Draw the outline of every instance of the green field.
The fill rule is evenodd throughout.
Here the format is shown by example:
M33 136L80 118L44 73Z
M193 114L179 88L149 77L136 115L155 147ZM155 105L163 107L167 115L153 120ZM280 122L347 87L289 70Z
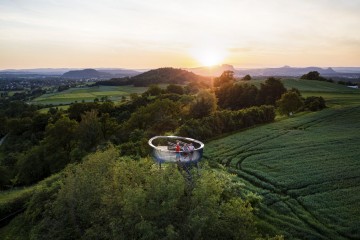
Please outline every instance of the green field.
M291 239L360 239L360 160L359 156L360 136L360 91L351 89L335 84L315 81L313 90L310 83L296 85L297 80L291 80L284 85L299 88L304 95L322 95L327 101L331 107L320 112L304 113L270 124L251 129L209 142L206 146L204 155L207 159L221 163L228 167L229 171L237 175L239 180L246 183L248 190L257 192L263 199L258 213L259 219Z
M360 93L360 89L353 89L343 85L321 81L306 80L294 79L281 79L284 85L288 89L295 88L299 89L304 97L313 96L322 96L327 102L328 106L347 105L355 105L359 104ZM263 84L265 80L252 80L245 83L253 84L258 87L259 87L262 82Z
M347 93L352 93L358 91L357 89L353 89L339 84L326 82L324 81L305 80L299 79L281 79L286 88L296 88L300 90L302 92L326 92ZM262 83L266 80L252 80L244 83L253 84L259 87L261 82Z
M65 91L53 93L45 94L33 100L32 103L41 104L52 104L56 105L61 104L69 104L76 101L79 102L83 101L88 102L92 102L96 98L100 99L102 97L107 96L110 100L115 101L120 101L123 96L128 96L132 93L142 93L147 90L147 87L120 86L96 86L94 87L72 88Z

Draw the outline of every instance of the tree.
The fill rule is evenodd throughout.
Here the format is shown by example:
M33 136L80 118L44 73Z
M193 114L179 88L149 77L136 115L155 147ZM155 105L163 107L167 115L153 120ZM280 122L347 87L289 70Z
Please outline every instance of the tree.
M70 106L68 109L69 117L70 119L74 119L79 122L81 121L81 115L86 112L90 111L93 109L98 109L99 105L98 103L94 103L88 102L90 103L75 103L71 105Z
M115 118L109 117L111 116L107 113L103 114L102 114L99 120L99 121L101 125L101 129L105 139L109 139L117 130L119 126Z
M198 94L195 100L190 106L190 108L189 113L191 118L202 118L206 116L208 116L216 110L217 106L217 101L215 95L206 90L201 90Z
M77 147L76 140L77 142L77 137L76 132L78 127L78 123L74 120L71 120L67 117L62 117L57 121L53 124L50 124L46 127L45 138L41 144L43 148L43 152L44 160L49 168L51 173L57 172L65 167L70 161L70 154L73 149Z
M312 96L310 96L305 99L305 108L309 109L311 111L316 111L321 110L325 108L326 108L326 106L324 98L320 97Z
M233 84L235 82L234 73L233 71L227 70L229 71L224 71L219 78L215 78L213 83L214 87L219 87L226 84Z
M102 126L97 116L97 112L96 110L92 110L90 111L85 113L81 115L81 121L77 130L78 139L80 147L84 149L85 151L89 151L100 143L100 141L104 139L104 135L102 130Z
M295 92L287 92L282 95L280 100L277 101L278 109L281 114L288 115L291 113L295 112L302 108L304 105L303 101L299 95Z
M43 179L51 174L49 167L48 162L44 161L44 151L43 146L35 146L24 154L20 156L16 165L17 171L18 173L16 177L16 184L23 184L28 185L36 182Z
M248 74L244 76L241 80L246 81L250 81L252 79L250 75Z
M126 123L124 127L124 131L130 131L136 129L140 129L145 130L153 134L159 134L164 133L167 131L172 131L179 126L180 115L181 111L179 103L172 101L168 99L159 99L152 103L140 108L133 113L130 118Z
M148 89L148 90L143 93L144 96L157 96L161 94L162 94L163 90L157 85L150 85Z
M273 77L271 77L266 80L264 84L262 83L261 83L259 92L257 97L257 101L259 105L267 104L270 105L275 105L276 100L280 99L282 95L282 94L286 92L286 89L283 84L280 80Z
M216 89L215 93L218 100L218 104L220 108L226 109L237 110L257 105L256 100L258 93L258 89L254 85L244 84L234 84L232 85L228 84L220 87Z
M130 99L131 101L135 101L136 99L140 98L138 93L131 93L130 95Z
M166 92L171 93L179 94L180 95L184 94L184 88L182 86L173 84L169 84L166 89Z
M311 80L326 81L326 79L320 76L320 73L316 71L310 71L309 73L302 75L300 79Z

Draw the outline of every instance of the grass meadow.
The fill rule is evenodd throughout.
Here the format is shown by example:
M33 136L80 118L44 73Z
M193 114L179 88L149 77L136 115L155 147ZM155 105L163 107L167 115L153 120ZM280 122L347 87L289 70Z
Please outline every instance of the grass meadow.
M111 100L115 102L120 101L123 96L128 97L132 93L142 93L147 90L147 87L120 86L96 86L94 87L73 88L60 92L45 94L33 100L32 103L39 104L52 104L56 105L63 104L68 104L72 103L76 101L79 102L83 101L88 102L93 102L95 98L99 98L107 96Z
M304 95L323 96L330 107L319 112L310 112L298 114L292 117L241 132L212 141L206 144L204 157L210 161L221 163L227 167L229 171L237 175L239 181L245 182L247 189L260 195L263 199L259 206L258 216L264 227L282 232L286 238L309 239L360 239L360 160L359 156L360 136L360 91L329 83L315 82L313 89L306 85L296 85L297 80L290 80L285 87L298 87Z

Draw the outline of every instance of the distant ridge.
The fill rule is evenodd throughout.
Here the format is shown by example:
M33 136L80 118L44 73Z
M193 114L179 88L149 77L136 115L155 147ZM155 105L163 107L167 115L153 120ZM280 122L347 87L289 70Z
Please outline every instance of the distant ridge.
M275 68L267 68L245 69L238 69L235 71L235 75L239 76L243 76L247 74L249 74L253 76L290 76L297 77L307 73L311 71L316 71L320 73L321 75L325 76L329 76L338 75L339 73L335 71L331 68L307 67L303 68L298 68L287 66L283 66L285 67Z
M85 69L83 70L74 70L67 72L62 75L63 78L107 78L105 77L110 78L111 76L111 74L97 71L98 70L92 69Z
M148 71L132 77L122 78L114 78L107 81L96 82L97 85L125 85L144 86L148 86L152 84L160 84L164 83L173 84L184 84L188 82L196 82L207 81L210 79L207 77L201 76L185 70L168 67L164 68L154 69Z
M142 72L143 71L131 70L133 69L115 68L90 68L86 69L72 68L36 68L32 69L10 69L0 70L0 75L3 74L14 75L12 76L20 75L24 76L25 75L32 75L53 76L60 76L60 77L66 73L76 71L81 71L91 69L91 70L95 70L101 73L100 75L109 74L113 76L111 77L120 77L133 76L138 74Z
M199 75L206 76L219 76L225 71L232 71L236 72L236 69L231 65L227 64L223 64L221 65L209 67L205 67L189 68L184 69Z

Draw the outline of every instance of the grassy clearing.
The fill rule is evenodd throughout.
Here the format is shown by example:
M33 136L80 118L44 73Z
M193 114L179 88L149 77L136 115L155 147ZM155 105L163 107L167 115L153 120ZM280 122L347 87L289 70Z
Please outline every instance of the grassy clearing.
M66 110L71 106L69 105L63 105L59 106L56 106L56 108L58 108L60 110ZM41 113L46 113L48 112L50 108L43 108L37 111Z
M360 168L359 153L360 137L359 133L360 125L360 91L347 93L329 92L323 96L331 103L331 107L320 112L302 114L273 123L244 131L207 143L204 157L228 166L230 172L236 173L240 181L247 181L247 188L260 194L263 198L259 213L259 218L272 228L278 228L287 238L314 239L360 239L360 194ZM310 95L327 92L318 89ZM304 96L310 92L303 92Z
M96 87L73 88L67 90L62 92L53 93L45 94L33 100L32 103L43 104L52 104L56 105L61 104L69 104L76 101L79 102L83 101L88 102L92 102L96 98L101 99L99 98L107 96L110 100L115 101L120 101L123 96L128 96L132 93L141 93L147 90L147 87L120 86L94 86Z

